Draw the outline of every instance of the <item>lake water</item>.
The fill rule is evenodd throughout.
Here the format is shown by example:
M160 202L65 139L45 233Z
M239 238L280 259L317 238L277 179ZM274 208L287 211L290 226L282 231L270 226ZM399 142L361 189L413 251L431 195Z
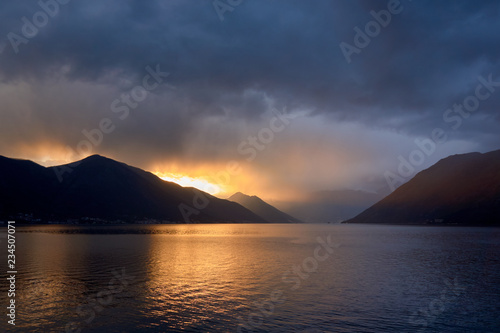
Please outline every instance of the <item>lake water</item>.
M473 228L339 225L175 225L83 228L66 226L17 227L16 232L17 268L16 293L17 315L15 328L7 324L6 238L0 238L2 269L0 297L3 310L0 331L25 332L357 332L500 332L500 229Z

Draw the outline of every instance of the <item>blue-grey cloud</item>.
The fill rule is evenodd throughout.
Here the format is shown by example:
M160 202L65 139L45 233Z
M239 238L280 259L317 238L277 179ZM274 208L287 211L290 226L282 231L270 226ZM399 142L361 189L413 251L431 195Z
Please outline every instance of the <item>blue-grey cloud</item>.
M31 142L43 137L72 146L78 142L82 129L89 128L109 113L111 102L141 82L147 66L157 66L170 73L167 84L153 91L150 95L99 149L107 151L122 151L125 144L142 157L156 155L182 157L196 152L202 158L229 158L238 142L265 124L267 112L274 108L297 112L306 110L307 117L333 123L355 123L373 132L394 132L407 137L426 136L437 126L449 130L450 138L484 151L497 148L500 137L500 86L454 130L443 118L445 111L474 93L480 77L500 82L500 3L496 1L338 1L247 0L225 13L222 22L211 1L156 1L38 0L0 3L0 81L5 93L17 86L29 100L19 101L20 95L4 93L5 105L2 117L16 126L24 125L29 133L23 136L11 130L11 140ZM389 23L347 62L340 46L342 42L355 45L355 26L364 31L367 23L375 20L372 12L388 11L388 6L397 6L398 14L392 14ZM34 32L24 18L34 24L43 18L43 7L48 8L47 22L36 29L36 36L26 36L26 32ZM402 152L412 148L395 142L396 150ZM30 115L24 118L15 113L19 107ZM227 126L217 126L211 119L218 119ZM387 158L388 154L380 152L381 158Z

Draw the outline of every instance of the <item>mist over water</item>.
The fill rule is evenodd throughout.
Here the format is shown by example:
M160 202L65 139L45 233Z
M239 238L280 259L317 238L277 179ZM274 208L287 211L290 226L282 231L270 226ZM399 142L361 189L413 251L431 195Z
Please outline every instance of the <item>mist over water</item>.
M215 224L108 227L42 226L17 228L17 317L14 332L360 332L496 332L500 312L500 228L466 228L336 225L240 225ZM0 300L5 304L7 287L5 275L2 271ZM6 260L6 252L1 250L1 260ZM4 317L0 327L7 325Z

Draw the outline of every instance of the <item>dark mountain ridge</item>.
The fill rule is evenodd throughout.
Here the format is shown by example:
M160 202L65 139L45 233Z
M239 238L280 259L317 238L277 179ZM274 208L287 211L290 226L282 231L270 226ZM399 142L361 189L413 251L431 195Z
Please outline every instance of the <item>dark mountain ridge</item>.
M199 222L241 222L262 223L266 221L247 209L236 203L218 198L193 188L185 188L175 183L164 181L151 173L99 155L94 155L77 162L60 166L46 168L30 161L0 157L0 217L4 219L28 215L37 220L62 222L69 220L94 220L134 222L138 220L153 220L176 223ZM202 198L203 206L195 204L196 198ZM185 208L183 214L180 205Z
M448 156L427 169L420 172L408 182L402 185L391 194L346 223L420 224L473 225L500 225L500 149L487 153L473 153Z

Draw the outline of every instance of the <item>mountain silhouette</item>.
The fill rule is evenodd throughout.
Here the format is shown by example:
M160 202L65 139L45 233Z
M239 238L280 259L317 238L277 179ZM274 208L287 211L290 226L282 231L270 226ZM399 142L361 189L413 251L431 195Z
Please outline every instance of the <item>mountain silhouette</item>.
M407 183L402 185L391 194L346 223L418 224L473 225L500 225L500 149L487 153L472 153L450 156L441 160L427 169L419 173Z
M261 217L267 221L271 223L301 223L303 222L279 210L256 196L249 196L244 194L239 191L231 196L228 200L236 202L245 207L257 215Z
M46 221L63 222L69 220L92 220L134 222L140 220L153 220L176 223L199 222L265 223L266 221L237 203L217 198L194 188L185 188L177 184L163 180L151 173L99 155L94 155L74 163L46 168L30 161L0 157L0 217L4 219L27 216L31 219L40 219Z

